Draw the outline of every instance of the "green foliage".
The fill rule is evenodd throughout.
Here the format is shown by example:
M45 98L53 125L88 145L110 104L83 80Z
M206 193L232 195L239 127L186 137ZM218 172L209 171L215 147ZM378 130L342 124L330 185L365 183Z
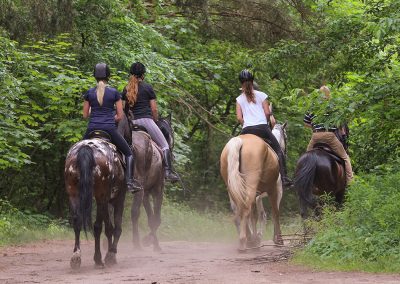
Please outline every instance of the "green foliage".
M315 238L309 243L304 253L300 255L299 260L314 264L319 262L316 266L329 267L330 263L342 269L370 270L375 271L382 269L393 272L400 271L400 210L398 203L400 196L398 185L400 175L396 173L383 177L371 175L356 180L350 187L343 210L339 212L326 211L323 219L318 225L318 232Z
M5 245L25 243L37 240L41 240L57 238L68 238L72 236L72 234L66 226L66 223L61 220L54 219L48 216L40 214L32 214L32 212L28 211L23 212L14 207L6 200L0 199L0 246Z

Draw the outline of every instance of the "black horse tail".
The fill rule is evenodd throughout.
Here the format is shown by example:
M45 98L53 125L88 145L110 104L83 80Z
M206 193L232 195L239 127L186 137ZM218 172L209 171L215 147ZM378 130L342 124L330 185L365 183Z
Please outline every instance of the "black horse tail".
M317 155L315 151L309 151L302 155L297 164L295 176L294 185L299 197L301 206L306 205L313 207L315 206L315 201L312 194L313 186L314 181L316 172L317 164Z
M92 206L93 184L94 183L93 174L93 170L95 165L95 161L93 151L90 146L85 145L79 149L77 155L77 165L80 177L78 187L79 191L80 203L79 213L82 217L83 228L86 234L88 229L92 233L92 220L91 216Z

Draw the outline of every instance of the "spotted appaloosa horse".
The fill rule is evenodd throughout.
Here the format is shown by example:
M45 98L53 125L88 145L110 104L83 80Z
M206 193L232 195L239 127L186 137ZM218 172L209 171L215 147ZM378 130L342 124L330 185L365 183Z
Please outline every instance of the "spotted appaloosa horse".
M247 247L256 246L262 241L257 231L257 223L259 218L264 218L262 214L263 211L261 198L267 195L272 209L272 214L274 226L274 232L273 241L277 244L283 244L279 220L279 207L282 196L282 185L279 170L278 157L269 145L260 138L251 134L245 134L231 139L223 149L220 160L222 177L227 187L230 199L235 208L236 222L239 226L239 251L244 251ZM256 203L256 198L258 193L260 196Z
M143 245L153 245L154 251L161 251L159 244L158 238L156 233L161 223L161 210L164 192L165 178L162 155L160 150L154 141L152 141L150 135L143 131L134 131L130 132L131 128L126 117L119 123L118 130L126 137L131 136L132 146L135 157L135 177L140 181L143 186L144 190L139 192L134 195L131 210L131 215L133 238L133 243L135 248L141 248L140 235L138 225L138 221L140 214L140 206L143 205L147 214L150 231L143 239ZM164 134L172 152L174 141L170 118L159 118L158 124L161 130Z
M117 246L122 230L121 226L126 188L123 165L114 145L97 138L79 141L71 147L67 155L65 165L65 185L69 198L72 218L75 235L75 244L70 264L73 269L79 268L81 263L80 234L83 225L84 232L94 230L95 246L94 259L96 266L103 267L104 265L100 249L100 238L103 221L105 226L105 234L108 240L108 251L104 260L106 265L111 265L116 263ZM96 220L93 226L91 217L92 203L93 195L96 201ZM112 224L109 210L109 206L114 210L114 225Z

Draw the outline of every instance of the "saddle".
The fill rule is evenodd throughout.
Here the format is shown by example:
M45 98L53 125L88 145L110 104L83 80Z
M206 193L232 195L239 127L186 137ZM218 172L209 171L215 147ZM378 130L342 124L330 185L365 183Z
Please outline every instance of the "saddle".
M344 167L345 167L345 163L343 159L334 152L328 144L320 142L314 144L313 149L317 149L322 150L329 154L334 160Z
M105 131L101 130L93 130L95 131L91 131L88 135L88 139L92 139L95 138L100 139L112 144L111 136Z
M144 126L136 124L133 124L131 125L132 131L142 131L148 133L148 130Z
M88 139L93 139L93 138L102 140L115 146L112 142L111 136L105 131L101 130L93 130L95 131L91 131L88 135ZM116 147L118 157L124 169L125 169L126 165L122 152Z

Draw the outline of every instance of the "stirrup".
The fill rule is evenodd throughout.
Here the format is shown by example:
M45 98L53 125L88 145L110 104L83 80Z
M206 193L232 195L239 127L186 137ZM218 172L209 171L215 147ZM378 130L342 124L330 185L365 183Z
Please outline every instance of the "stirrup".
M174 183L175 182L179 181L180 179L178 175L171 170L166 170L165 173L165 179Z
M141 184L136 180L131 180L133 181L128 181L127 184L127 190L131 193L133 194L138 192L142 190L143 190L143 188Z

